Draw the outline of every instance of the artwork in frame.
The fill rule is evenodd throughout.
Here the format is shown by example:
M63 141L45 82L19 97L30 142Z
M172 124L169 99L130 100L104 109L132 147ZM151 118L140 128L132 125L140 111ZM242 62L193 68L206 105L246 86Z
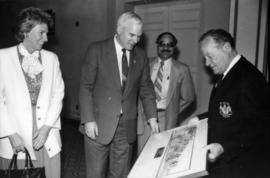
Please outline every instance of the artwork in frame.
M202 148L207 145L207 135L208 129L207 119L199 121L201 122L197 125L188 125L179 127L153 135L149 138L144 148L136 161L129 174L127 178L192 178L204 176L208 174L206 167L207 161L207 150Z

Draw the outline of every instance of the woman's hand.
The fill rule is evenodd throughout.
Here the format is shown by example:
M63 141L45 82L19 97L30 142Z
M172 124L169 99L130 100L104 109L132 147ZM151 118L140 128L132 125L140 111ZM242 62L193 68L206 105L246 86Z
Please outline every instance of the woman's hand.
M25 150L23 140L19 134L16 133L7 137L9 138L12 148L13 148L13 152L16 154L21 151L24 152L25 152Z
M52 127L48 126L45 125L41 127L35 134L33 138L33 148L36 150L38 150L43 147L46 141L48 136L51 129L51 128Z

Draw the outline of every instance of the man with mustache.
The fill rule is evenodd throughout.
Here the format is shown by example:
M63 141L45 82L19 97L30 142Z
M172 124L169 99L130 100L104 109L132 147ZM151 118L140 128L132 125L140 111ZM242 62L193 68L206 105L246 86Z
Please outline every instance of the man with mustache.
M195 93L192 79L188 65L174 59L174 57L176 50L177 40L173 34L169 32L165 32L160 34L157 38L156 42L157 46L157 52L158 56L150 59L150 73L152 82L154 83L156 96L156 103L158 114L158 118L160 131L162 131L177 127L178 125L184 118L179 117L179 114L183 111L194 101L195 97ZM147 140L151 134L149 125L147 124L145 119L143 119L144 116L141 108L141 112L139 112L138 135L138 152L140 152Z

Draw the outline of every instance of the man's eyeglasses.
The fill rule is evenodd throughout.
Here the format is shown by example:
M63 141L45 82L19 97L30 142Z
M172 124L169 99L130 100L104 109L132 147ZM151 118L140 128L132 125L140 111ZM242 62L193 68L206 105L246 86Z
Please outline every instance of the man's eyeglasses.
M158 42L158 46L163 48L168 47L168 48L172 48L176 45L172 42L170 43L164 43L160 42L159 44Z

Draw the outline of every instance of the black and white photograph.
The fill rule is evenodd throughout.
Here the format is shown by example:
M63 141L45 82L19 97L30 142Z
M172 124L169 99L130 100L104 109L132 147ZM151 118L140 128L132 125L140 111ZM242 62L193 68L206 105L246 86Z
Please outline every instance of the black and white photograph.
M270 97L269 8L270 4L268 0L0 0L0 178L15 178L19 177L38 178L237 178L270 178Z

